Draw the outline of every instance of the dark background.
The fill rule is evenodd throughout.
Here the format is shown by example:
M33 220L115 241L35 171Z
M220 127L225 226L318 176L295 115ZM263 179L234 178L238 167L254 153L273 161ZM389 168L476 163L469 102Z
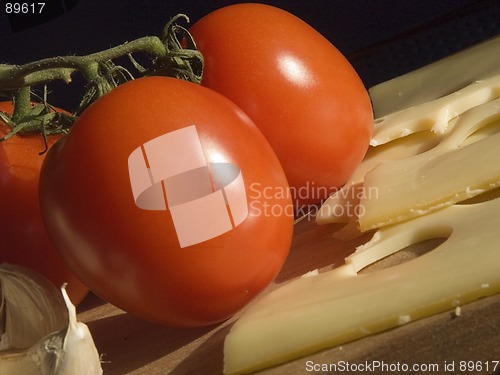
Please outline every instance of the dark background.
M300 17L329 39L354 65L367 87L407 72L500 33L500 0L288 0L262 1L280 7ZM48 0L41 15L8 15L5 11L6 0L0 0L0 63L21 64L46 57L74 54L87 54L147 35L159 35L168 19L178 13L186 13L190 18L192 23L213 9L240 1L162 0Z

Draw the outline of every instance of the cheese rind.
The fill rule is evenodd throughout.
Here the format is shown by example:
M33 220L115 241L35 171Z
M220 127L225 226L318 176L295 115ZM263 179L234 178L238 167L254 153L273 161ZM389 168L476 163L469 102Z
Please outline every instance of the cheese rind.
M233 326L226 338L224 349L225 374L240 374L250 372L323 349L337 345L442 311L449 310L478 298L494 294L500 291L500 252L498 248L498 229L500 225L500 198L485 202L469 205L455 205L410 221L381 229L374 238L348 259L345 265L330 271L292 281L265 296L248 309ZM355 273L362 267L404 247L436 235L449 235L448 239L435 249L415 259L393 267L363 274Z

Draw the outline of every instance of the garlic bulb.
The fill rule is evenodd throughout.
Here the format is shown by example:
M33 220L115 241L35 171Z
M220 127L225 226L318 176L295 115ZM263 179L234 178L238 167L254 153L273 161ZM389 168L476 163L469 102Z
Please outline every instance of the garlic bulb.
M102 375L102 370L99 356L88 327L76 319L76 308L71 302L63 285L61 292L41 275L21 267L3 263L0 267L0 280L1 284L0 295L0 374L5 375Z
M3 263L0 267L0 281L1 285L0 292L0 351L8 349L20 349L30 347L36 343L41 338L53 332L61 330L67 325L68 314L61 295L55 286L44 277L32 271L22 267Z

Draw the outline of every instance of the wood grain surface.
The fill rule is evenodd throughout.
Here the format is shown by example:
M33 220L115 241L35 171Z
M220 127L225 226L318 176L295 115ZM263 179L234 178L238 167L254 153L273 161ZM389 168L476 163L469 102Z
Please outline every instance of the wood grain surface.
M311 372L307 365L340 364L373 365L363 373L409 373L405 371L388 372L372 366L392 366L391 371L407 365L412 369L411 374L500 374L500 363L495 367L500 358L500 294L462 306L459 317L452 310L410 323L392 330L371 336L261 371L264 375L326 373L321 371ZM153 375L167 374L178 375L222 375L224 338L229 331L233 320L211 327L192 329L174 329L150 324L122 311L91 294L78 307L79 319L89 325L98 349L102 355L104 375L142 374ZM356 246L370 239L370 234L350 242L343 242L332 237L333 226L317 226L313 220L304 220L295 225L294 238L289 258L275 282L265 293L290 280L314 269L326 269L342 265L345 257L353 251ZM476 363L471 371L460 371L460 361L479 361L482 365L482 371ZM408 258L402 250L391 262L402 262L397 257ZM330 371L336 374L361 372ZM431 248L439 244L430 242L426 245Z

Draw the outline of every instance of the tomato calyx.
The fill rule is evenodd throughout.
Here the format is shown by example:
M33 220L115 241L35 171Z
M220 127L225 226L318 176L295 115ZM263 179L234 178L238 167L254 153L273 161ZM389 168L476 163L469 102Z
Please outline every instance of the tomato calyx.
M44 138L50 134L66 133L78 116L93 102L121 84L142 76L160 75L173 77L201 84L204 63L202 54L197 50L195 42L186 28L178 24L179 19L189 22L189 18L183 14L179 14L169 20L164 29L161 37L151 36L144 37L98 52L82 56L63 56L48 58L22 65L0 64L0 93L13 98L14 112L12 116L0 112L0 119L13 130L0 140L4 141L16 134L41 134ZM80 73L86 82L84 93L78 106L71 115L55 112L47 102L47 84L57 80L70 84L74 73ZM31 87L44 86L44 96L41 105L31 105ZM131 64L130 68L119 65L114 60L128 57ZM147 56L141 64L132 56L136 53Z
M0 120L10 128L10 132L0 138L0 142L5 141L15 135L29 135L38 134L42 135L46 147L38 154L43 155L48 149L48 143L47 136L67 133L74 120L72 115L59 111L46 102L46 91L43 100L41 97L40 103L33 103L31 100L31 91L28 86L19 90L13 98L14 106L14 112L11 114L0 111Z

